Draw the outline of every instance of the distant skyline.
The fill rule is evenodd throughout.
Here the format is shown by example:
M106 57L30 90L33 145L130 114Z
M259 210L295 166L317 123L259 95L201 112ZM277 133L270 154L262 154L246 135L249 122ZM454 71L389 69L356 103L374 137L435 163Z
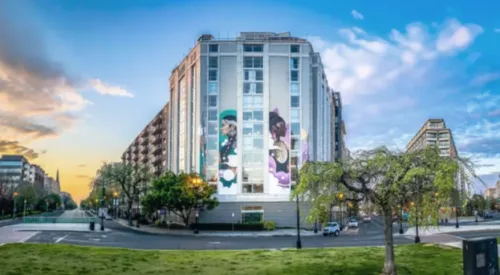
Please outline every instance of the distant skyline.
M408 3L391 0L380 3L369 1L253 1L252 5L233 1L133 1L9 0L0 2L0 153L21 153L40 166L53 178L60 169L61 189L70 193L77 202L88 195L90 180L104 161L118 161L128 145L168 100L168 79L171 71L188 52L200 34L210 33L219 38L235 38L240 31L290 32L294 35L310 39L315 51L321 53L330 86L342 94L347 132L346 141L350 150L386 145L393 149L403 150L406 144L428 118L443 118L452 130L460 155L474 157L479 165L477 172L488 185L494 185L500 173L500 42L500 2L486 1L479 5L469 1L449 1Z

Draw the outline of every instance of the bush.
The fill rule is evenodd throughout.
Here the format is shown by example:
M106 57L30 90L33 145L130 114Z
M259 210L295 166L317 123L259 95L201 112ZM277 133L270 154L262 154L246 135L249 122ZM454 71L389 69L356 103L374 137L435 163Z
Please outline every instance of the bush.
M190 225L191 230L195 228L195 225L199 230L216 231L232 231L234 227L235 232L236 231L260 231L264 230L263 223L252 223L248 224L232 223L198 223L197 225L193 223L193 224Z
M264 221L263 226L264 229L268 231L274 231L276 228L276 223L273 221Z

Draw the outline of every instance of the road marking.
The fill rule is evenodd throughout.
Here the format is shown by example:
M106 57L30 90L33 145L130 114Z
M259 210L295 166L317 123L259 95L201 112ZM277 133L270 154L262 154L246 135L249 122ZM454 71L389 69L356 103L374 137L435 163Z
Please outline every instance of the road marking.
M209 245L220 245L220 242L209 242Z
M57 243L58 243L65 239L68 235L69 234L62 236L64 237L59 238L54 242Z
M35 232L24 238L17 242L19 243L23 243L25 242L36 235L37 234L41 232L36 231L38 232Z

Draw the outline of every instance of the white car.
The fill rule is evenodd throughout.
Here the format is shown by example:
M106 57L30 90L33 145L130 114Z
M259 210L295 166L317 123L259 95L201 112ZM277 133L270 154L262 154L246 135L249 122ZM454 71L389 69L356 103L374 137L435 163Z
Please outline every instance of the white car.
M337 236L340 234L340 225L336 222L328 222L326 226L323 230L323 236L328 236L332 235Z
M348 222L348 227L351 228L356 228L358 227L358 223L356 219L350 219Z
M371 221L371 216L365 216L363 219L364 222L366 223L370 223Z

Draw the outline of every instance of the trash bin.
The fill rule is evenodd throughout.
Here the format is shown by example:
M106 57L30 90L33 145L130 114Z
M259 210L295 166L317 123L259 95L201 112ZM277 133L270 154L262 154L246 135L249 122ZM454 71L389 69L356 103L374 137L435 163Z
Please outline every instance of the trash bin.
M93 231L95 230L95 222L93 221L91 221L89 227L90 230Z
M476 239L463 240L463 257L464 275L499 275L498 255L498 251L497 242L496 238L474 238Z

